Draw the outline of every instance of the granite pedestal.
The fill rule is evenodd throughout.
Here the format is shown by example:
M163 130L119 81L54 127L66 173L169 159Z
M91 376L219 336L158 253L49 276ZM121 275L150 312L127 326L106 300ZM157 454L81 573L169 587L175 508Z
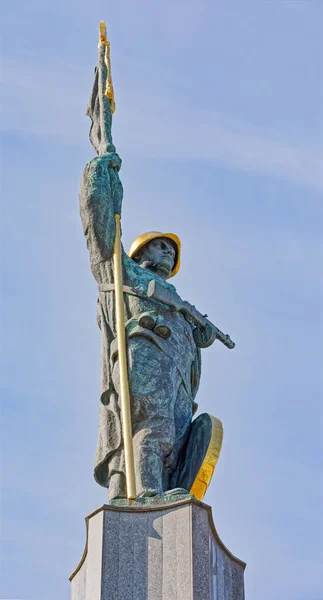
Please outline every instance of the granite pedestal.
M140 503L132 502L130 506L126 501L117 506L105 505L95 511L86 518L87 535L85 548L82 559L70 578L71 584L71 600L244 600L244 571L246 564L232 555L219 538L212 519L211 508L189 496L176 501Z

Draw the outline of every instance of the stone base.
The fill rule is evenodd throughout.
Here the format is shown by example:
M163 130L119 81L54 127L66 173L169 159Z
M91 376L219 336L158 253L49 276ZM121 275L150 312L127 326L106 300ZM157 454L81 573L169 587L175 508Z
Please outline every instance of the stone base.
M160 505L156 503L145 505L130 501L128 506L114 506L104 505L86 518L87 534L86 545L82 559L70 578L71 584L71 600L244 600L244 571L246 564L232 555L220 540L215 528L210 507L189 497Z

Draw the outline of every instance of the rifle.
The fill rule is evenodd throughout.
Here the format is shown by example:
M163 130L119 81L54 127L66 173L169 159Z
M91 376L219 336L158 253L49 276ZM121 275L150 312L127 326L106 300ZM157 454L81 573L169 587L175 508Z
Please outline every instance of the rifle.
M235 343L231 339L229 335L224 333L206 318L208 315L203 315L197 310L195 306L186 301L182 300L176 291L170 289L162 285L155 280L151 280L148 285L147 296L162 303L167 305L177 312L180 312L189 317L196 324L196 329L193 334L195 341L199 347L208 347L217 339L223 343L227 348L232 349L235 347Z

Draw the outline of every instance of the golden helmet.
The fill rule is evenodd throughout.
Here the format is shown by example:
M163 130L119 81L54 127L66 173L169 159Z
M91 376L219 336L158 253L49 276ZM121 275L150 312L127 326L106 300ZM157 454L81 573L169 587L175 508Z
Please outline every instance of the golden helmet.
M180 265L181 244L180 240L176 234L170 233L164 233L156 231L153 231L142 234L135 239L131 245L129 252L129 257L131 258L146 244L154 239L161 238L167 238L174 242L176 248L176 252L173 270L168 277L168 279L174 276L179 271Z

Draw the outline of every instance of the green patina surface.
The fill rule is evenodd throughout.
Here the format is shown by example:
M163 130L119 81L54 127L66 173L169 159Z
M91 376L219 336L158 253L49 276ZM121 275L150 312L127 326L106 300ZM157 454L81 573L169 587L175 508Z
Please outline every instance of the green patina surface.
M129 291L124 294L124 305L128 352L128 363L137 495L149 496L136 501L143 504L156 502L168 502L181 496L162 494L175 487L179 478L179 468L190 436L192 417L195 410L195 399L200 379L200 345L207 345L202 335L196 336L196 325L192 319L164 303L147 296L149 283L154 280L170 294L175 294L176 288L166 281L165 272L159 267L163 259L162 252L147 245L142 260L132 260L122 249L123 283ZM99 431L94 476L99 484L109 488L109 501L123 503L126 495L125 471L119 396L119 366L117 346L113 263L112 258L115 235L115 214L122 214L123 190L119 175L121 161L112 142L110 104L104 93L107 73L104 58L104 47L100 46L94 84L87 111L92 120L90 139L98 155L85 166L80 193L80 208L83 227L90 256L91 268L99 288L98 309L98 323L101 330L101 387ZM200 450L190 439L191 457L185 457L192 462L186 478L181 477L181 488L187 488L201 462ZM170 332L167 340L158 334L161 330ZM152 323L152 327L143 326L144 321ZM205 436L210 435L206 427ZM200 427L199 436L203 435Z

